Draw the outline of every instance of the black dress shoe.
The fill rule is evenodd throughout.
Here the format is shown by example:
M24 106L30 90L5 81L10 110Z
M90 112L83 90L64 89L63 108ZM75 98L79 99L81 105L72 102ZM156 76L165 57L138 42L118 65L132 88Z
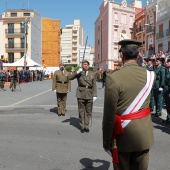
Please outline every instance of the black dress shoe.
M65 116L65 114L60 114L63 116Z
M85 128L85 130L84 128L85 132L89 133L90 129L89 131L89 128Z
M84 133L86 131L83 129L81 129L81 133Z
M58 116L61 116L61 114L58 114Z

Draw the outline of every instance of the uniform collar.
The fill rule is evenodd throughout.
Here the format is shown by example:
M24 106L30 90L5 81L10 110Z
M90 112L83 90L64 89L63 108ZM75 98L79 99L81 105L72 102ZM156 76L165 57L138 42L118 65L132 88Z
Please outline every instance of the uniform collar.
M137 66L139 65L135 62L128 62L130 63L126 63L122 66L124 67L133 66Z

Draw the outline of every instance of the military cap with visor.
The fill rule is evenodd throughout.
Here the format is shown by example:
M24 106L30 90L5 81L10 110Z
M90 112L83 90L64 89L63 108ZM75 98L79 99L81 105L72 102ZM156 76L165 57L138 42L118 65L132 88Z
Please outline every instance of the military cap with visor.
M84 63L88 63L86 64L90 65L89 61L88 61L84 59L82 62L82 64Z
M142 42L134 39L125 39L120 41L119 40L118 45L121 45L121 47L119 51L120 52L121 52L121 48L124 47L128 46L133 47L140 47L142 44Z

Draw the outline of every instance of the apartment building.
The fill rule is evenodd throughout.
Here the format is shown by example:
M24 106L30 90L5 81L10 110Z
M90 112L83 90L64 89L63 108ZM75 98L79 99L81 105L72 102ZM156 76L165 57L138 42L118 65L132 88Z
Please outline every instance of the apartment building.
M58 67L60 62L60 27L60 20L55 20L48 18L43 18L42 21L42 64L47 67Z
M83 46L85 43L85 33L80 20L74 20L74 24L72 25L66 25L66 27L62 29L61 34L61 55L61 62L65 64L66 65L71 65L73 66L80 65L79 46Z
M79 49L79 57L80 55L79 59L80 61L79 62L81 67L82 63L83 58L89 61L91 67L95 66L94 65L94 56L95 58L94 53L94 48L92 46L88 45L86 46L80 46Z
M144 8L136 8L135 11L136 11L135 16L135 22L134 26L135 38L136 39L142 42L142 45L140 49L140 53L143 55L145 55L145 15L146 9Z
M145 41L145 56L147 57L155 53L156 34L156 26L157 4L157 0L153 0L151 1L147 1L146 7L145 20L145 36L146 34Z
M133 25L135 18L135 6L132 6L128 5L126 0L124 0L120 3L117 3L113 1L104 0L100 7L100 13L96 21L95 22L95 65L96 69L102 68L107 69L107 68L112 69L116 68L115 67L115 63L118 61L119 57L119 49L118 42L123 39L131 38L132 37L133 29Z
M0 19L0 45L1 43L0 48L0 59L3 59L5 52L5 47L4 49L5 45L4 46L5 39L5 32L2 30L4 30L3 27L3 21L1 17Z
M160 51L167 52L170 48L170 1L158 0L157 3L157 16L156 33L156 43L155 50L157 54Z
M23 9L19 10L9 10L5 11L2 15L3 27L4 41L2 44L3 48L4 46L5 48L1 55L2 55L6 56L9 63L12 63L18 60L22 57L23 57L25 52L28 57L29 57L38 63L41 64L42 52L42 37L41 39L42 30L41 15L35 11L33 10L28 10Z

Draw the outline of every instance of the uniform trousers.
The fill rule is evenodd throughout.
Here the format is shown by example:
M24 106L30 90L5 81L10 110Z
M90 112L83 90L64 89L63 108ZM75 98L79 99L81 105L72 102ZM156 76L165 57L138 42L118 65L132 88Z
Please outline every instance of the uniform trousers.
M85 129L89 128L89 122L92 114L93 100L94 99L85 99L77 98L78 104L79 117L80 125L81 129L87 128Z
M117 153L119 154L119 164L116 166L118 167L114 166L114 170L148 170L149 156L149 149L147 149L147 150L135 152L121 152Z
M3 89L4 89L4 87L5 81L0 81L0 88Z
M65 115L66 106L67 94L68 93L56 93L57 99L58 112L59 116L60 114Z
M14 88L15 91L16 87L17 80L11 80L10 87L9 88L15 87Z
M155 104L154 100L153 89L151 90L150 103L150 110L153 111L154 109L154 104Z
M170 121L170 99L169 94L170 94L168 89L169 88L165 89L164 93L164 97L166 106L167 114L167 121Z
M163 99L163 95L162 91L160 91L157 89L153 89L154 99L155 99L156 113L157 115L161 115L162 109Z

